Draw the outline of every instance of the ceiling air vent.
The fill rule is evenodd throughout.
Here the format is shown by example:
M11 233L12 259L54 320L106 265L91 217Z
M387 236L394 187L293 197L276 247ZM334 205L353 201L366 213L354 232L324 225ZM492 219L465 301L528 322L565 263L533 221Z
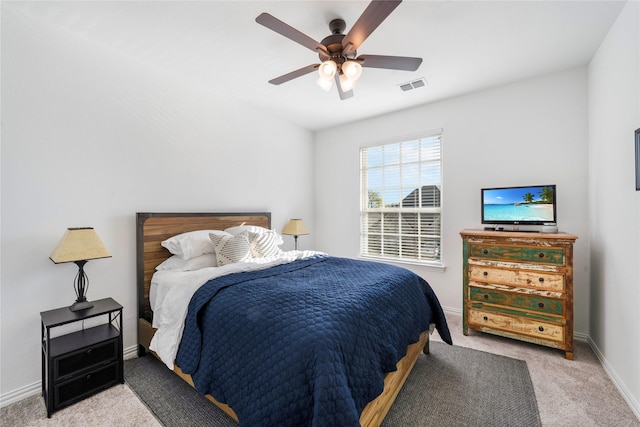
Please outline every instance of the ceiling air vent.
M400 84L399 86L403 91L407 91L418 88L426 86L427 82L426 82L425 78L420 78L420 79Z

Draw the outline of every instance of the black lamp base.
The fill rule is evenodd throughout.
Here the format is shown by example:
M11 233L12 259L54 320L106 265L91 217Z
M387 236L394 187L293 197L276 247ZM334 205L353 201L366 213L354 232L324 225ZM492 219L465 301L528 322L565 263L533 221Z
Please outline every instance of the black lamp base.
M86 300L86 293L88 286L89 281L87 276L84 271L84 265L88 262L85 260L80 260L75 262L79 268L78 273L76 276L74 283L74 287L76 292L76 302L68 308L74 312L88 309L94 306L92 303Z
M84 300L86 301L77 301L71 306L68 308L72 311L79 311L88 309L94 306L91 302Z

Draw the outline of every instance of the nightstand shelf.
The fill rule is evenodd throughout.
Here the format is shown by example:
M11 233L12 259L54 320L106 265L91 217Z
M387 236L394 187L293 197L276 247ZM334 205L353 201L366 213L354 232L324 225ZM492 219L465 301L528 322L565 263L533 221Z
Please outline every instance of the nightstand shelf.
M92 302L94 307L81 311L73 312L67 307L41 312L42 358L42 392L47 410L48 418L54 412L118 383L124 383L123 368L122 317L122 306L112 299L108 298ZM94 318L104 315L106 323L51 338L53 328Z

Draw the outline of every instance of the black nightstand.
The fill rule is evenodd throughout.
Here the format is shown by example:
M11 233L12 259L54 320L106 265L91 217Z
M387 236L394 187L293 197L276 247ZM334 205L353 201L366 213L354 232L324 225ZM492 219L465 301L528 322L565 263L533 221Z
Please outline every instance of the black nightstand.
M123 364L122 306L111 298L93 301L94 307L85 310L73 312L67 307L41 312L42 368L42 392L46 405L48 418L54 412L118 383L124 383ZM86 329L82 326L82 330L51 338L51 329L72 323L86 320L98 316L105 316L105 323Z

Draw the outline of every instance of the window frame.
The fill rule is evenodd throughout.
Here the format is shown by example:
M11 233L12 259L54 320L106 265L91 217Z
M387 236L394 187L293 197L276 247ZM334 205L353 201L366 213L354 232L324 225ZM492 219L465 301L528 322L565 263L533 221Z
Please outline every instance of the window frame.
M437 129L404 136L364 144L359 147L360 177L360 234L359 257L373 260L416 265L444 270L443 252L444 220L443 222L444 202L443 179L443 147L444 133L442 129ZM430 185L436 186L439 191L440 200L439 206L425 207L389 207L369 208L369 187L367 181L367 173L371 168L364 164L365 160L364 152L370 148L389 146L396 144L406 143L439 136L439 168L440 172L438 182L423 182L421 178L416 186L418 190ZM438 259L428 259L401 255L402 248L400 244L397 255L385 255L381 245L380 254L372 253L365 251L369 236L366 221L368 214L379 212L381 216L385 214L396 213L400 214L398 221L399 228L402 214L431 214L436 213L439 217L439 234L437 238ZM432 160L420 158L418 164L422 165ZM420 232L415 236L420 239L426 236ZM409 196L405 195L399 200L403 201ZM403 233L400 231L398 235L399 240ZM389 233L381 232L381 237ZM383 184L381 188L391 187ZM399 164L411 163L400 161ZM411 237L405 233L405 237Z

